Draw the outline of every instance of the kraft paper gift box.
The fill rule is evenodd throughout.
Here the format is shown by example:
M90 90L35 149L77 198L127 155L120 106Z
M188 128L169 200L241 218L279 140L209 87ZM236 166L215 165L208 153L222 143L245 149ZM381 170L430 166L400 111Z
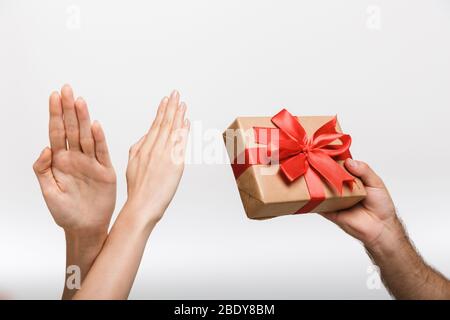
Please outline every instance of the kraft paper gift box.
M316 116L294 117L284 109L273 117L238 117L223 134L224 140L243 205L247 216L252 219L265 219L278 216L311 212L323 213L346 209L356 204L366 197L366 192L361 181L348 173L344 166L344 159L351 157L349 151L351 136L343 134L335 116Z

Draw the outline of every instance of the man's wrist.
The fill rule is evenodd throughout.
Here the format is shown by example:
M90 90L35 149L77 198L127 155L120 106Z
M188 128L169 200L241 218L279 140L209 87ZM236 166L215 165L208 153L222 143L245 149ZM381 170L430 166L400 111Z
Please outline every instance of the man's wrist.
M364 245L368 252L373 256L392 256L406 244L408 243L406 232L401 222L396 215L389 220L385 222L381 233L379 237L373 241L369 243L365 243Z

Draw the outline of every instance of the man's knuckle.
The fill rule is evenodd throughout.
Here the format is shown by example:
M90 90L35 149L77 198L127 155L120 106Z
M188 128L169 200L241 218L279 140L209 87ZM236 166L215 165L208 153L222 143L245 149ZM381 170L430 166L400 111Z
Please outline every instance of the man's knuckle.
M361 161L360 160L359 165L365 170L366 170L370 169L369 165L365 162Z

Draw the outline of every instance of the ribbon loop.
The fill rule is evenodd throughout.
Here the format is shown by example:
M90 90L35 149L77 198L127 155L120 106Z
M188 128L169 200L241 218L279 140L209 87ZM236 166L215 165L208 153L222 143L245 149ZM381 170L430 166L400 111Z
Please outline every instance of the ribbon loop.
M278 128L289 136L296 141L301 143L305 143L307 137L306 132L297 119L293 116L285 109L283 109L270 120L278 127Z
M277 128L254 128L256 138L256 142L267 146L269 150L278 152L281 165L281 171L290 182L304 176L312 198L317 199L318 181L324 180L337 193L342 194L344 183L352 183L355 179L343 168L336 161L351 157L349 150L351 143L351 136L336 131L337 120L336 116L322 126L315 132L311 138L308 138L305 130L297 118L292 115L284 108L270 120ZM274 143L267 134L265 141L262 140L262 129L279 130L279 139L278 143ZM342 142L340 144L332 143L338 141Z

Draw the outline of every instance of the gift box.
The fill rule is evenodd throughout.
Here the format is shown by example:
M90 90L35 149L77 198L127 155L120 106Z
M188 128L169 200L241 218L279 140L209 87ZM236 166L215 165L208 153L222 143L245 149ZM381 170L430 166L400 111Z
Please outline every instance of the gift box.
M344 160L351 157L350 151L351 137L342 132L336 117L324 116L315 116L295 117L284 109L272 117L238 117L223 134L224 140L244 208L248 217L252 219L265 219L285 215L313 212L324 213L345 209L355 205L366 196L365 188L360 180L349 173L344 166Z

